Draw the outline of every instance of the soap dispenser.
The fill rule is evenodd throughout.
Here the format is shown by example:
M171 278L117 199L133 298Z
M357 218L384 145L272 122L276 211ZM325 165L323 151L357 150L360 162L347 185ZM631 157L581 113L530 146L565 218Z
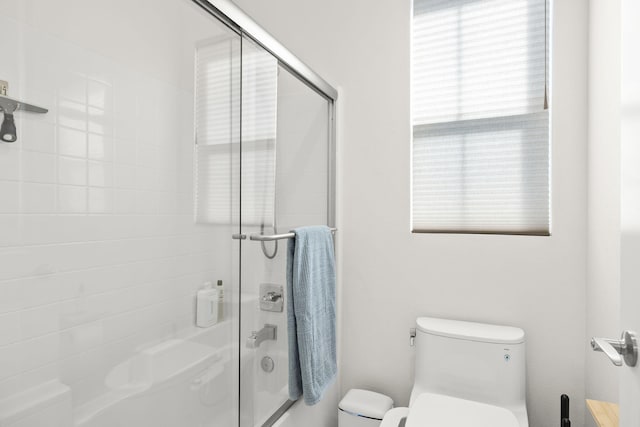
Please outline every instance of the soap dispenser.
M219 316L219 300L218 296L219 290L213 287L211 282L207 282L202 289L197 292L196 301L196 326L203 328L212 326L218 322Z

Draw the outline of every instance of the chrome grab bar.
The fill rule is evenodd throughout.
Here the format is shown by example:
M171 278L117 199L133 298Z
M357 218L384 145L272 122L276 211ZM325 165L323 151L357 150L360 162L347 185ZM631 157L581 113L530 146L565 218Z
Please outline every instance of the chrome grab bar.
M294 238L296 234L292 232L289 233L270 235L254 234L249 236L249 239L253 241L273 241ZM332 234L335 234L338 228L330 227Z

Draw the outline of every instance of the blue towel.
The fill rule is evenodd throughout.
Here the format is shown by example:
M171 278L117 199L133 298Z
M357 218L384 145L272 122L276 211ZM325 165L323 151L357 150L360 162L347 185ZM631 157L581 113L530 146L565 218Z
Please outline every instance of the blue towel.
M320 401L327 387L331 384L337 373L336 352L336 338L335 265L333 241L330 229L325 226L314 226L294 229L296 237L289 240L287 259L287 307L289 358L289 395L292 400L296 400L303 394L306 405L314 405Z

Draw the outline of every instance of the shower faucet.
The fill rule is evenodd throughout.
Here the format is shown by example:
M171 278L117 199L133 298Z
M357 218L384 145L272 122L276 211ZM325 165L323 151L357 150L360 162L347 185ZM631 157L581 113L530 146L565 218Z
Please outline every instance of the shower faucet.
M253 331L250 337L247 338L246 344L248 348L258 348L263 341L268 340L277 340L277 326L270 324L266 324L260 331Z

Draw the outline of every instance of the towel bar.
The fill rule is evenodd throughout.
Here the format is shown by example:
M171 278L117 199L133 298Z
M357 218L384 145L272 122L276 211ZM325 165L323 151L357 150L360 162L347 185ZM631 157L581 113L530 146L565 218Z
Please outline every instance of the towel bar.
M295 233L291 232L291 233L278 234L270 235L254 234L249 236L249 239L253 241L273 241L287 239L295 237ZM335 234L338 228L330 227L332 234Z

